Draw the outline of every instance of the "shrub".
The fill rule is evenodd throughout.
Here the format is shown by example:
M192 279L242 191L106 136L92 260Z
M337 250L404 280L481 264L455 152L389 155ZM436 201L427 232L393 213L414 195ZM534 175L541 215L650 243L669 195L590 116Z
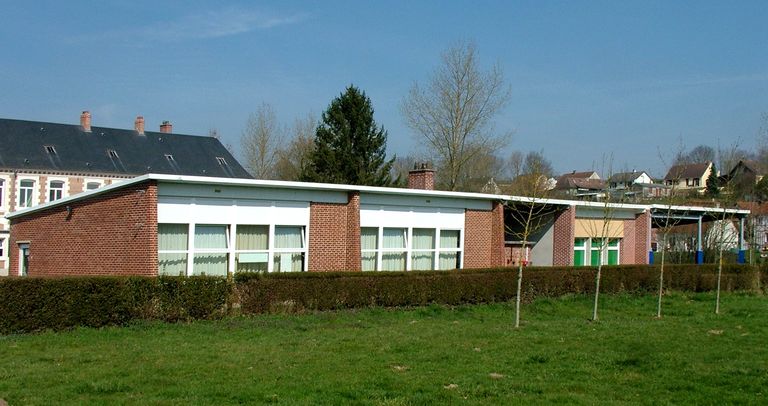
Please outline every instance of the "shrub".
M243 313L262 313L277 310L322 310L374 306L419 306L432 303L449 304L494 302L510 300L516 296L517 268L414 272L263 274L238 274L235 279ZM531 267L525 270L521 297L526 302L541 297L557 297L566 294L581 294L594 292L595 267ZM656 292L658 288L659 267L643 265L604 266L601 287L603 293L639 293ZM715 289L717 268L713 265L665 265L665 289L706 291ZM723 267L722 290L754 290L758 288L760 274L755 268L730 264Z
M136 319L154 319L174 321L211 318L220 316L225 313L225 304L232 288L223 278L209 277L160 277L156 278L134 277L74 277L57 279L39 278L8 278L0 280L0 330L2 334L39 331L47 329L60 330L77 326L96 327L111 325L122 325Z

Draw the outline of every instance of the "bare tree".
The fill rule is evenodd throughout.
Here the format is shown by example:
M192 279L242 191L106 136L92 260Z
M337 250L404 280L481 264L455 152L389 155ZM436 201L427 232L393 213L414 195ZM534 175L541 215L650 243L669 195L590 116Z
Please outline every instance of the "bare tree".
M549 181L554 172L551 162L543 155L543 151L530 151L524 155L519 151L513 151L507 161L507 168L512 181L506 189L507 193L524 196L530 196L529 190L533 190L535 194L540 187L549 191L550 188Z
M710 162L715 162L717 155L717 151L710 146L704 145L703 144L695 147L686 153L682 150L678 152L677 156L674 163L675 165L684 164L688 164Z
M527 252L528 247L531 243L531 237L545 226L551 218L552 209L545 203L550 190L546 182L540 180L548 178L544 172L552 168L546 168L542 160L530 161L525 175L518 176L518 185L527 192L524 197L508 202L509 210L505 210L511 220L511 224L507 229L507 233L513 236L521 245L521 255ZM518 269L516 293L515 328L520 326L520 313L524 260L518 260Z
M275 164L277 159L281 136L282 131L277 120L276 115L271 105L264 103L255 112L251 114L246 123L246 127L241 137L241 145L246 165L252 176L258 179L273 179L276 177Z
M434 73L425 87L414 84L401 104L401 111L408 126L418 134L419 138L434 155L437 165L446 171L446 187L450 190L457 190L461 185L462 177L466 177L467 167L484 151L493 151L505 143L510 133L496 133L493 127L493 119L507 104L510 98L510 89L505 83L501 68L497 65L487 71L481 71L478 65L476 47L471 43L459 43L442 53L442 63Z
M276 175L277 179L293 181L298 180L302 172L309 161L309 157L314 148L314 138L317 125L317 120L315 116L308 113L305 117L296 119L294 124L288 132L290 139L285 147L279 150L277 155L276 170Z
M621 229L617 224L615 217L618 206L616 203L620 203L623 195L615 195L606 192L601 203L599 215L595 218L585 221L585 227L586 231L590 237L590 242L589 246L591 262L597 262L597 264L592 263L591 265L597 265L597 271L595 277L595 293L592 320L597 322L598 318L599 297L602 269L605 262L611 263L611 255L610 251L618 241L621 236ZM610 178L612 171L613 154L603 157L603 172L607 178ZM596 257L592 254L597 253Z

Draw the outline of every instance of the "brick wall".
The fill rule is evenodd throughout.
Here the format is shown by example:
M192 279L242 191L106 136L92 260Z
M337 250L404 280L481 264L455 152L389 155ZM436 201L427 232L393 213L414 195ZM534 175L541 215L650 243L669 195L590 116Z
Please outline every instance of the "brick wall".
M634 264L636 260L635 252L636 246L635 239L636 241L636 220L623 220L623 236L620 247L620 255L619 264Z
M506 256L504 242L503 205L499 203L494 203L493 209L489 211L466 209L465 214L464 264L464 268L476 268L500 266L505 265Z
M58 206L11 221L10 262L10 275L19 274L18 242L29 242L30 249L29 276L110 275L157 275L157 189L155 181L141 184L107 193L86 201L69 203L72 210L70 215L65 206Z
M310 222L308 259L308 268L309 272L326 271L361 271L360 248L360 234L359 193L354 192L349 194L347 204L322 203L310 202Z
M570 206L569 208L555 215L555 219L553 227L553 266L569 266L573 264L573 257L575 222L575 213L576 211L574 206Z
M635 218L635 255L634 264L648 264L648 253L650 250L649 236L651 232L650 212L647 210Z

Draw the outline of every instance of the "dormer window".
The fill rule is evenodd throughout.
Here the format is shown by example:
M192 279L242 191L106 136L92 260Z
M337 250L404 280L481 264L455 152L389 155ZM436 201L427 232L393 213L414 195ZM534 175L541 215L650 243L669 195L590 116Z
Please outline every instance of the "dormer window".
M165 154L165 157L169 162L174 163L175 163L175 159L174 159L173 155L169 154Z
M216 157L217 160L220 165L227 165L225 158L221 157Z
M57 153L54 146L48 145L44 146L44 147L47 153L51 155L57 155Z
M107 150L109 157L117 159L119 159L119 157L116 151L114 150Z

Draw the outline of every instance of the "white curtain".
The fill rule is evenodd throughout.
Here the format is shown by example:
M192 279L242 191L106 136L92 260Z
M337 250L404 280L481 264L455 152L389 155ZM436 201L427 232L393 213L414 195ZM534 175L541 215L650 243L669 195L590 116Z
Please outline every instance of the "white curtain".
M433 251L435 247L435 229L413 229L412 234L412 249L411 268L414 270L430 270L434 268L434 258L435 252Z
M188 224L158 224L158 256L159 262L158 273L162 275L182 275L186 274L187 262L187 253L171 253L162 251L183 251L187 250L188 244Z
M275 226L275 250L286 249L304 249L303 238L303 227L299 226ZM303 272L304 254L297 252L276 252L274 257L273 268L273 272Z
M377 255L376 251L378 247L378 229L366 227L367 228L361 228L361 249L363 250L361 254L362 264L362 271L376 271L376 259Z
M228 254L224 253L202 253L194 255L193 270L193 275L201 275L203 274L211 276L227 276L227 264Z
M441 251L439 255L439 269L444 270L458 269L460 266L460 254L458 250L460 246L460 230L441 230L440 235L440 247Z
M195 239L194 243L196 251L203 249L227 249L227 226L223 225L195 225Z
M392 251L382 253L382 262L381 267L383 271L402 271L406 269L406 254L405 250L406 246L405 229L401 228L383 228L382 248L387 249L403 249L403 251L392 252Z
M269 226L265 225L237 225L236 245L236 249L244 251L267 250L268 248L268 242Z
M235 246L238 251L263 251L265 256L268 249L269 239L269 225L237 225L236 230L236 241ZM236 272L266 272L268 267L268 258L263 262L248 262L242 263L238 262L236 266Z
M202 274L209 275L227 275L227 270L228 256L226 252L227 248L227 231L228 227L224 225L195 225L195 232L194 246L195 252L193 266L193 274L198 275ZM214 250L223 252L199 252L202 250Z
M459 252L441 252L439 256L439 270L447 270L458 269L460 266L460 260L459 262L460 257Z

